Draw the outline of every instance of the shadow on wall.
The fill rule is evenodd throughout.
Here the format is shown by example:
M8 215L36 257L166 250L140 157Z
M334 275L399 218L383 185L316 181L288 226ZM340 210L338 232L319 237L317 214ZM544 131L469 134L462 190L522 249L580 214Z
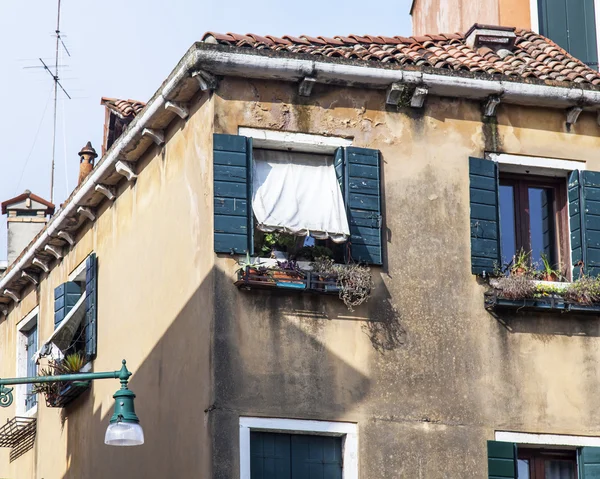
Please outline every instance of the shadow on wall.
M94 412L92 402L84 396L68 407L66 429L68 471L61 479L102 479L119 476L156 478L221 477L236 477L237 471L239 415L248 414L334 420L352 410L369 393L370 379L349 364L320 339L332 325L330 319L348 320L368 334L374 349L383 350L400 346L402 333L397 314L384 306L389 303L383 284L378 284L378 293L369 306L361 306L352 316L337 298L289 295L283 296L240 292L233 284L233 278L215 268L185 305L141 365L133 371L130 387L137 395L136 409L145 432L145 445L131 448L105 446L102 440L113 409L112 399L108 413ZM210 474L213 455L210 427L215 429L217 471L230 471L229 459L237 466L228 475ZM214 325L206 305L214 293L217 311ZM360 324L355 320L367 313L378 320ZM40 471L43 478L52 479L50 471ZM41 448L51 455L51 446L40 444ZM217 388L212 387L213 375ZM103 345L98 343L100 355Z
M526 312L519 312L515 313L498 313L501 323L505 324L507 329L512 333L523 333L544 336L560 335L573 336L577 336L600 337L600 322L598 322L597 316L554 313L545 314Z

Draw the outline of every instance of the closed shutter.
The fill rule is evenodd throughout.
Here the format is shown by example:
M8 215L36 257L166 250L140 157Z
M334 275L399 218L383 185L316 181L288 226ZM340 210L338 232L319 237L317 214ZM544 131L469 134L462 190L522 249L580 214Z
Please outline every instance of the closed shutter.
M594 0L538 0L540 28L540 33L553 41L566 50L576 58L593 68L597 69L598 61Z
M574 171L570 174L568 188L573 274L573 279L580 277L582 263L584 273L591 276L600 276L600 172L586 171Z
M600 479L600 448L596 447L582 447L579 452L579 479Z
M279 434L259 432L251 432L250 446L251 460L251 479L291 479L291 438L289 434Z
M292 479L310 479L314 478L325 479L342 479L342 473L341 438L337 437L298 435L293 435L291 439L292 459Z
M517 474L516 445L512 443L493 441L487 441L488 457L488 479L517 479Z
M55 288L54 301L54 306L55 310L54 315L54 324L56 328L61 321L66 317L81 296L81 288L76 282L66 282Z
M91 253L86 260L86 296L85 300L86 304L85 329L85 347L86 359L89 361L95 358L97 353L97 262L96 253Z
M251 154L252 150L251 139L242 136L218 134L214 134L213 138L214 186L214 250L218 253L243 254L247 252L253 253L253 226L251 206L252 174Z
M26 342L27 352L26 356L27 358L27 377L33 377L37 376L37 366L33 358L34 355L37 349L37 324L27 332ZM27 384L26 389L26 411L37 404L37 395L33 393L33 384Z
M499 203L498 205L498 168L495 162L484 159L469 157L470 196L471 259L473 274L489 274L494 272L496 266L501 267Z
M380 152L372 149L352 147L340 148L335 152L334 163L337 177L340 184L347 211L350 230L350 259L355 262L377 265L382 265L382 237L381 232L382 226Z

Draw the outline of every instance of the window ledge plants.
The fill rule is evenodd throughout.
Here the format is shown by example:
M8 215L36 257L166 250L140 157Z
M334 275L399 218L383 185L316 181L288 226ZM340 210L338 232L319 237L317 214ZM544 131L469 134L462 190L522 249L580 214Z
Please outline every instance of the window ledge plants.
M248 257L245 264L238 270L236 285L242 289L292 289L321 294L337 295L351 311L357 306L365 302L369 299L373 286L371 271L368 266L357 264L336 264L333 259L325 257L318 257L307 266L300 267L296 261L278 261L274 264L270 262L265 264L252 264Z
M33 393L44 394L47 407L63 408L84 392L90 388L90 381L79 381L77 382L63 383L59 382L55 383L42 383L34 384ZM85 356L81 353L73 353L60 360L50 360L47 367L40 371L41 376L72 374L80 372L86 364Z

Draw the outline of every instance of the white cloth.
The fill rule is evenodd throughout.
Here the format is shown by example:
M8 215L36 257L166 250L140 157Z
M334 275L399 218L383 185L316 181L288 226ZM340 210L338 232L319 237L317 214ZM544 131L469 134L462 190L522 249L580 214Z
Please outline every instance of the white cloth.
M67 349L72 343L75 335L85 315L85 300L86 294L84 291L82 295L78 300L71 310L59 324L56 328L51 336L46 340L42 346L34 355L32 360L36 362L42 357L49 356L53 359L61 359L63 350Z
M300 236L310 235L318 239L330 238L335 242L341 243L348 239L350 232L342 194L337 180L332 157L313 154L256 149L253 153L253 192L252 207L260 230L268 232L276 231L289 233Z

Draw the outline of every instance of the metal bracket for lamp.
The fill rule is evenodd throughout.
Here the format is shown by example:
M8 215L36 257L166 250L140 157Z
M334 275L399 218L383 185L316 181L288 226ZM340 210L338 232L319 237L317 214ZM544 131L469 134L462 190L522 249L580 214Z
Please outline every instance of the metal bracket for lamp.
M52 383L69 383L102 379L119 379L121 386L113 396L115 400L115 409L106 433L105 444L122 446L139 445L144 443L143 431L139 423L139 419L135 412L134 405L135 394L128 387L128 381L132 373L127 369L125 360L123 360L121 369L117 371L89 373L79 373L49 376L40 376L5 379L0 379L0 407L10 407L13 402L13 388L8 386L27 384Z

